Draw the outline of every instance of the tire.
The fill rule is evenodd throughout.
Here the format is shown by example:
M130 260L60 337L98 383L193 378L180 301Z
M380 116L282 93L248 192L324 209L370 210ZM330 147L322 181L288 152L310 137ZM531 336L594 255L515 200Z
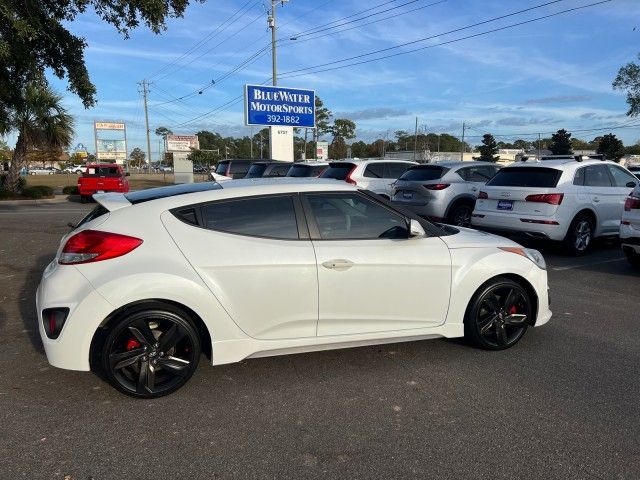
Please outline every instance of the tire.
M108 332L102 345L99 362L102 375L114 388L127 395L138 398L157 398L171 393L179 389L190 379L197 367L201 351L200 339L197 329L187 315L178 309L161 304L158 308L147 308L125 314L115 322Z
M575 217L571 223L564 241L565 250L570 254L576 256L585 254L588 250L593 240L594 225L593 221L589 215L581 213Z
M447 223L451 225L462 227L466 227L470 226L471 222L471 217L473 210L473 206L467 203L461 203L454 206L449 213L447 219Z
M513 346L524 336L534 314L533 301L530 295L522 285L510 279L502 277L496 277L481 286L472 298L467 309L464 320L465 338L474 345L480 348L488 350L503 350Z
M640 254L635 253L627 250L625 250L625 254L628 261L632 266L636 268L640 268Z

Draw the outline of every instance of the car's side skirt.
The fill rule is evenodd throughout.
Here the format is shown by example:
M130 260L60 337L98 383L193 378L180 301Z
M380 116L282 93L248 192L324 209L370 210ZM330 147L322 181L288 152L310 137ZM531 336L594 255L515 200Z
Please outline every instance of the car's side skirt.
M212 365L218 365L238 362L248 358L255 358L348 348L440 338L452 338L465 336L463 323L447 324L438 327L354 335L347 335L320 337L310 337L295 339L271 340L241 339L212 342Z

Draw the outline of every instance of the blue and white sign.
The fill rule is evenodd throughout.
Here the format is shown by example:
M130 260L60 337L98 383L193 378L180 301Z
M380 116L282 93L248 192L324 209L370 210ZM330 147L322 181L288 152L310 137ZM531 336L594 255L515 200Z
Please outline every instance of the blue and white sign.
M245 125L302 127L315 128L315 91L274 86L245 85Z

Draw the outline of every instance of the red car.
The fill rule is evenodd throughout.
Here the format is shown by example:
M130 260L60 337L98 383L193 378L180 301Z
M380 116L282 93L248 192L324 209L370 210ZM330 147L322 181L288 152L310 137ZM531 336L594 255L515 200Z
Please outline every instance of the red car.
M100 192L116 192L125 193L129 191L129 184L122 166L115 164L88 164L82 176L78 178L78 187L79 193L83 202L90 198L94 194Z

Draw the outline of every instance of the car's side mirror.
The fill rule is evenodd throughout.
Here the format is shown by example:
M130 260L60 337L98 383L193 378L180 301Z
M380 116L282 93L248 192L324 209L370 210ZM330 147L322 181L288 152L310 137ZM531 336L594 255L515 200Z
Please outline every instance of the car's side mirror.
M411 219L409 223L409 238L418 238L425 237L426 233L424 229L420 223L416 220L415 219Z
M627 183L626 186L627 187L631 188L635 188L636 187L636 183L632 181L631 181Z

